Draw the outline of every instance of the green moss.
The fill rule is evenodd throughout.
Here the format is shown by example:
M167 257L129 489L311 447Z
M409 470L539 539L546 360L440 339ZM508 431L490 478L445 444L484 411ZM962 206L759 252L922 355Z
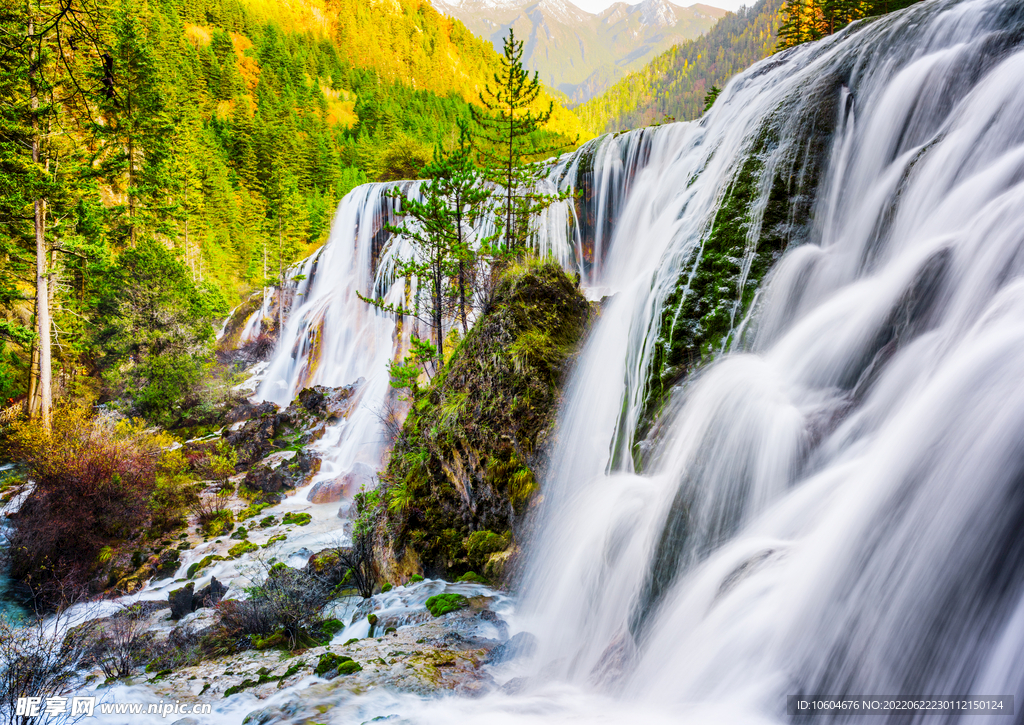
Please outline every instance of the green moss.
M267 674L259 674L258 680L247 679L243 680L240 684L227 688L224 693L224 697L228 697L249 688L255 687L267 683L279 681L282 677L274 677Z
M322 677L336 670L340 671L341 666L351 662L354 663L351 657L328 652L321 655L315 668L314 672L317 676Z
M489 581L485 578L471 571L464 574L456 579L457 582L473 582L483 584L489 584Z
M278 542L286 540L287 536L283 534L271 536L266 543L262 545L262 548L267 548Z
M201 570L210 565L213 561L224 560L225 557L217 555L207 555L201 560L190 565L186 573L186 579L192 579Z
M248 530L244 526L240 526L230 535L229 539L240 540L248 538Z
M512 266L501 275L491 307L458 344L447 364L434 378L429 388L419 390L381 480L379 504L365 506L367 525L381 531L399 559L407 547L413 549L427 571L455 575L484 565L468 552L468 539L474 531L487 530L497 537L509 532L538 488L533 466L544 437L554 424L561 382L584 333L591 309L574 282L554 263L534 261ZM473 507L467 503L466 491L472 491Z
M343 646L349 646L359 641L358 638L353 638L345 642Z
M246 553L257 550L259 547L251 542L247 541L243 541L229 549L228 553L231 558L236 558Z
M416 574L409 577L409 582L412 583L422 582L425 578L423 576Z
M268 528L273 526L277 524L277 519L272 514L260 520L259 524L260 528Z
M218 512L201 526L202 532L208 537L214 537L224 535L231 531L234 526L235 520L234 515L229 509L225 509Z
M778 144L774 133L765 130L752 149L727 191L717 211L708 236L687 265L664 302L645 387L645 403L641 424L631 445L636 465L641 466L636 445L646 434L668 397L671 387L692 371L728 347L733 341L737 328L749 311L757 290L769 270L785 249L789 237L779 229L789 210L789 193L781 172L777 172L762 217L755 219L755 206L759 198L766 159Z
M335 619L331 619L324 621L321 625L321 630L329 637L333 637L338 632L345 628L345 624L339 620Z
M389 582L385 582L381 587L381 593L387 592L391 590L394 586Z
M304 526L310 523L311 519L311 515L308 513L295 513L289 512L284 515L282 522L283 525L295 525Z
M445 593L433 596L427 599L425 604L432 616L438 617L450 612L466 607L469 603L467 598L461 595L454 593Z
M465 545L470 565L476 568L482 568L491 554L505 550L509 545L508 537L487 530L473 532L465 541Z
M262 650L278 648L282 648L286 646L288 641L286 634L283 630L279 630L265 637L261 637L257 635L253 636L252 640L254 648L258 650Z
M265 502L260 502L251 504L246 508L239 512L237 519L239 521L243 521L256 516L264 509L270 506L270 504Z
M362 668L358 663L353 660L349 660L340 664L337 668L338 674L343 676L346 675L353 674L362 670Z

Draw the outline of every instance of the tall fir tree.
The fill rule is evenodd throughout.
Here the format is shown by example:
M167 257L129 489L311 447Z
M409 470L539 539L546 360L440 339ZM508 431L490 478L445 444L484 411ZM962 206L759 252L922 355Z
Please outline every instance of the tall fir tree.
M549 157L577 142L550 141L541 130L550 121L553 111L553 103L540 112L534 110L542 91L536 71L532 76L523 66L524 42L516 39L511 27L504 43L499 70L493 76L494 86L488 83L479 95L482 108L471 106L471 113L477 129L475 144L482 159L485 177L501 189L496 207L505 250L512 254L525 246L531 234L531 223L536 214L558 197L537 193L536 184L548 169L545 165L530 162Z

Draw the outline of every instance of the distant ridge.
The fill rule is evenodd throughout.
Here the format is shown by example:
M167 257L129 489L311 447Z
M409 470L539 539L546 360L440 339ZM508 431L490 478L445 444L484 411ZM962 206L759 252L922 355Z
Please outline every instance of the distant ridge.
M776 46L777 30L781 22L783 0L761 0L750 8L741 8L738 12L725 15L706 35L671 48L655 58L644 68L623 78L601 95L574 109L585 125L595 132L618 131L659 122L666 117L682 120L695 119L703 113L705 96L712 85L722 87L732 76L771 54Z
M524 58L526 67L538 71L543 82L576 103L587 100L630 72L639 69L657 54L678 43L698 37L712 28L727 11L703 4L683 7L664 0L647 0L634 4L619 2L597 14L586 12L566 0L432 0L438 11L459 20L474 33L492 42L499 51L510 26L526 42Z

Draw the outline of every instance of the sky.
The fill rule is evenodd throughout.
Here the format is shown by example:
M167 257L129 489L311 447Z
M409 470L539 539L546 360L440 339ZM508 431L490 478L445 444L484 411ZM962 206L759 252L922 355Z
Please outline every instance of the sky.
M753 5L756 0L669 0L675 4L682 6L689 6L697 3L698 1L711 6L733 11L738 9L741 5ZM613 4L616 0L567 0L578 7L592 13L598 12ZM630 4L635 4L641 0L624 0Z

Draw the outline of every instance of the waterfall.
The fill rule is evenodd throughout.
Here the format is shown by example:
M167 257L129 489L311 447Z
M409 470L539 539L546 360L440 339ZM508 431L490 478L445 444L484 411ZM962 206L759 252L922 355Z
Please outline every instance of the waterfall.
M703 119L596 139L558 162L547 183L576 196L547 210L539 222L536 247L576 272L602 309L569 380L527 561L517 624L538 635L540 645L528 672L541 674L523 694L426 702L411 696L335 696L333 722L399 712L413 722L627 722L787 722L786 696L1014 695L1024 703L1024 375L1024 33L1024 6L1017 0L930 0L766 59L734 78ZM357 298L356 289L400 303L408 290L393 272L400 245L388 245L382 227L394 210L379 184L360 187L342 201L328 245L293 272L295 301L259 396L284 404L307 384L360 385L361 407L322 442L333 475L356 462L381 465L380 425L372 414L389 395L386 366L411 332Z
M1024 538L1024 380L1018 372L1024 349L1024 5L1000 0L934 1L851 27L831 38L772 57L734 79L702 121L655 129L649 159L630 181L613 226L604 271L594 282L612 292L570 383L529 567L523 606L543 644L535 667L569 682L637 702L696 708L729 702L733 711L786 719L786 696L929 695L1024 695Z

